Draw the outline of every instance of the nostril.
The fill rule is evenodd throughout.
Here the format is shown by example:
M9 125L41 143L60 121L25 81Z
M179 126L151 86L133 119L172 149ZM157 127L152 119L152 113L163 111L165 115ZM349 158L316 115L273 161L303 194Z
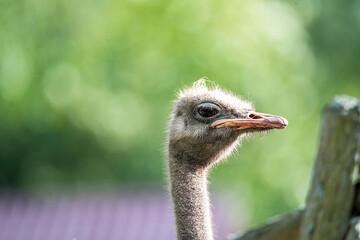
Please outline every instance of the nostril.
M264 118L262 116L257 114L251 113L248 115L249 118L254 119L259 119Z

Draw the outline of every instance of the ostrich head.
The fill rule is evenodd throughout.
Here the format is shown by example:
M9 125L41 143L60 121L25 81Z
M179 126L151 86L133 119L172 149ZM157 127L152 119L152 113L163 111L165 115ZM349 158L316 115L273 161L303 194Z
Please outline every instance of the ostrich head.
M258 132L265 132L271 129L281 129L287 126L287 120L281 117L262 113L257 113L252 103L233 94L220 89L219 87L208 88L205 83L205 80L200 79L191 87L182 91L178 94L178 98L175 102L169 126L169 157L175 159L181 159L191 165L202 167L207 167L229 155L236 145L240 142L242 138Z

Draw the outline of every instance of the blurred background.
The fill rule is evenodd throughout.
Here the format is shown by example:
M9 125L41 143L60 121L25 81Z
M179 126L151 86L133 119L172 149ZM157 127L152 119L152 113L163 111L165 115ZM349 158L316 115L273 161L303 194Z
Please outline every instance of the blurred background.
M304 204L313 160L316 155L322 107L337 94L347 94L360 98L360 1L350 0L293 1L271 0L211 1L119 0L88 1L80 0L0 0L0 239L26 239L27 231L38 239L91 239L80 236L77 227L92 219L81 231L85 234L89 228L109 235L90 235L96 239L112 239L107 229L114 220L111 206L116 206L124 224L133 223L119 239L139 239L133 233L149 226L137 209L146 206L154 213L165 211L158 219L168 219L161 228L148 227L155 235L162 231L168 231L167 239L174 238L171 208L167 200L164 151L165 132L172 101L178 90L205 76L221 86L254 102L258 111L284 116L289 120L289 128L250 139L227 162L216 167L211 174L211 192L220 215L215 215L215 222L219 222L218 237L225 237L223 231L236 231L262 223L271 216L288 212ZM61 211L63 216L53 223L50 236L43 231L54 215ZM60 237L63 231L56 229L55 225L68 226L66 238ZM19 225L19 219L29 221ZM37 226L28 227L31 222Z

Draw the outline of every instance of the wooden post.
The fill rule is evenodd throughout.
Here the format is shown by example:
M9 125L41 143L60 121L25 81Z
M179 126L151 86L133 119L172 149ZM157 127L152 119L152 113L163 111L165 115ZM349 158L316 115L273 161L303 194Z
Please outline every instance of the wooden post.
M356 168L357 149L360 137L360 109L359 102L354 98L342 96L336 98L324 108L323 114L322 131L318 153L313 172L312 180L306 203L306 208L301 227L299 240L341 240L345 237L347 230L354 197L354 171Z
M313 169L313 174L307 199L305 210L297 210L291 214L270 222L261 227L249 231L241 235L229 236L229 240L283 240L287 239L314 240L360 240L360 217L351 218L351 214L356 215L360 215L360 183L357 188L356 197L354 197L355 191L354 183L358 175L358 167L360 160L360 102L355 98L344 96L339 96L326 106L323 111L322 129L319 147L316 162Z

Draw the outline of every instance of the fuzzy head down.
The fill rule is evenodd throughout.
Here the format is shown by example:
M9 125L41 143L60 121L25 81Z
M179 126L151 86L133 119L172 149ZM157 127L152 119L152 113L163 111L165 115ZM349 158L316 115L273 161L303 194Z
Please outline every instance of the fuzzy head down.
M255 112L253 104L250 102L229 92L223 90L216 86L208 88L204 79L200 79L191 87L184 90L179 93L174 105L169 125L168 140L169 159L176 159L194 166L206 167L229 155L241 138L254 133L267 131L271 129L284 129L288 124L287 120L279 116Z
M220 128L213 128L212 124L216 121L223 119L247 119L254 111L254 107L252 103L227 91L222 90L217 86L207 87L204 79L200 79L190 87L179 92L177 100L175 101L169 124L168 138L169 148L169 153L171 158L182 159L190 164L202 166L208 166L229 155L241 138L252 132L261 130L250 129L242 130L230 127Z

